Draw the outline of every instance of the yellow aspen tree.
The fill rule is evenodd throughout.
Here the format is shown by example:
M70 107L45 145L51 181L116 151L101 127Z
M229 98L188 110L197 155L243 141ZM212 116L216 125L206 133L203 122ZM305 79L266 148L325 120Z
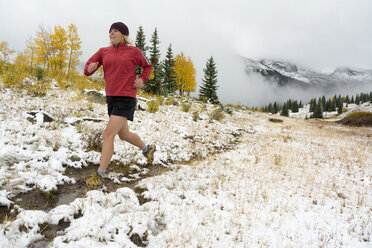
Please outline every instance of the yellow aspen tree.
M193 62L192 62L190 57L188 57L187 60L186 64L188 69L186 70L190 73L188 73L188 78L187 82L184 86L184 91L186 91L188 96L190 96L190 92L195 92L196 90L196 70L194 66Z
M187 91L188 95L196 90L196 81L195 77L196 71L190 57L186 58L184 54L181 51L181 54L177 55L175 58L175 66L174 66L177 82L178 87L180 94L181 95L183 95Z
M2 41L0 44L0 52L2 55L4 61L7 62L8 62L8 56L16 52L14 51L16 50L12 50L8 47L8 43L6 41Z
M51 72L51 76L56 77L63 77L64 71L66 67L67 63L66 64L67 59L68 51L67 41L68 39L66 30L62 27L58 25L54 27L54 31L50 36L50 40L52 51L51 55L49 59L49 63Z
M72 75L77 74L77 67L79 63L79 58L82 54L81 47L81 43L82 43L78 34L77 28L75 24L70 24L68 27L68 38L67 42L68 50L68 57L67 72L67 76L69 79L71 74Z
M21 52L20 54L19 52L14 60L14 65L21 71L27 71L29 65L28 60L29 62L29 58L25 52Z
M49 68L49 58L51 55L52 51L50 41L50 32L45 29L44 26L39 26L39 31L38 31L34 40L34 44L36 53L36 61L37 65L41 65L46 70L50 69Z
M35 66L37 62L36 59L36 47L32 38L30 37L26 42L26 49L24 50L24 54L27 56L28 68L31 74L33 73L34 69Z

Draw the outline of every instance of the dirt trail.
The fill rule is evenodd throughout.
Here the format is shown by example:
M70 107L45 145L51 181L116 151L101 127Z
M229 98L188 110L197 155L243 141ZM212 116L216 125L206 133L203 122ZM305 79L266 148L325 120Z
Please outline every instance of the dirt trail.
M67 176L76 180L76 184L64 184L58 186L58 190L51 192L43 192L36 189L25 193L21 193L10 199L17 205L23 209L30 210L40 210L48 212L59 205L68 204L78 198L83 198L90 189L79 181L93 174L99 166L92 164L82 168L67 167L64 174ZM137 179L119 184L116 183L112 180L105 178L105 192L109 193L115 191L119 188L126 187L133 189L137 195L141 205L149 201L141 195L146 190L136 186L138 182L145 178L157 176L167 171L171 170L171 167L167 167L160 165L151 165L146 167L148 171ZM46 223L40 226L40 232L44 238L35 242L29 246L31 248L44 247L56 237L59 231L65 230L70 224L63 221L57 225L51 225ZM129 165L124 165L119 163L111 162L108 172L112 172L119 173L128 178L138 172L130 169ZM17 210L11 214L11 209L4 207L0 209L0 223L15 220L18 214ZM241 136L247 134L243 132L236 136L236 140L222 149L208 155L209 157L232 149L243 140ZM191 164L201 160L209 159L207 157L202 159L195 157L188 161L176 162L170 163L174 165L181 164ZM80 216L76 216L78 219Z

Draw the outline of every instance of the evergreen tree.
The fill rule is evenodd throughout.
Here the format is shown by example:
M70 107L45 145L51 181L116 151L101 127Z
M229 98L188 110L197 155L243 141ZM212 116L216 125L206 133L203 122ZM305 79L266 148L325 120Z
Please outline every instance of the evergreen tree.
M144 84L144 90L153 94L159 94L161 91L161 72L160 53L159 46L160 42L158 36L157 28L155 28L155 30L150 41L151 42L150 53L150 60L153 66L153 71L152 75L146 84Z
M215 104L219 103L218 97L217 94L217 87L218 89L217 82L217 72L216 65L214 61L213 56L212 56L207 60L206 67L203 71L204 71L204 77L202 86L200 88L199 95L201 99L205 98L210 100L211 102Z
M347 95L345 100L348 105L350 103L350 99L348 95Z
M350 101L350 103L355 103L354 97L353 95Z
M329 98L326 102L326 105L324 107L324 111L328 112L331 111L331 101Z
M372 102L372 90L370 93L369 100L371 104Z
M287 105L288 109L292 109L293 105L292 107L293 102L290 98L287 102Z
M336 111L336 94L332 99L331 97L330 110L332 111Z
M340 98L338 102L337 110L339 114L342 114L343 110L343 100L340 96Z
M313 97L310 101L310 107L309 111L312 112L316 111L315 110L316 105L317 103L316 104L316 99L314 98Z
M141 49L144 55L145 57L146 55L146 51L147 49L145 41L146 40L143 28L144 27L140 26L137 32L136 37L135 46L140 49ZM136 70L137 75L140 75L142 73L143 69L139 66L138 67L137 65Z
M317 103L312 116L310 117L313 118L323 118L323 111L321 99L319 99L318 103Z
M291 110L294 114L295 113L299 112L299 104L298 106L297 100L292 102L292 106Z
M358 94L356 94L355 100L355 104L359 105L360 103L360 98Z
M369 97L368 94L362 93L360 94L361 98L360 96L361 100L361 104L362 103L369 101Z
M273 114L279 113L277 112L281 109L280 108L277 102L275 101L273 106L274 110L274 113Z
M322 99L322 105L324 110L326 111L325 107L326 105L326 100L325 96L322 96L321 101Z
M282 116L289 116L289 112L288 105L287 103L284 103L280 114Z
M268 112L274 114L274 109L272 103L270 102L268 106Z
M174 65L175 67L175 61L173 57L173 55L171 43L168 48L165 60L163 62L163 67L162 65L163 70L163 74L162 76L163 80L162 85L163 93L166 95L174 93L177 89L177 83L175 71Z

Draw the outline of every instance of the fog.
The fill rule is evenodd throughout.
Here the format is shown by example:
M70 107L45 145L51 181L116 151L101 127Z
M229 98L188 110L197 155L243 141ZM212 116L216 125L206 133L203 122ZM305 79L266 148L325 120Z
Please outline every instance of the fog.
M26 40L35 35L41 24L50 28L59 25L66 27L71 23L77 25L82 42L83 55L81 59L83 63L101 47L108 45L108 29L113 22L121 21L127 24L130 30L130 37L134 40L138 28L141 24L145 31L148 46L154 29L158 29L161 53L164 58L168 46L171 42L175 56L181 52L191 57L197 71L197 84L201 85L206 61L212 55L215 59L218 71L218 94L223 103L240 103L250 106L258 106L274 100L285 100L290 97L299 96L306 93L274 87L259 76L247 76L239 56L255 59L267 58L287 61L316 70L330 72L340 66L349 66L368 69L372 68L372 30L370 26L372 22L372 1L360 0L301 0L240 0L230 1L212 0L198 1L194 0L182 1L165 0L151 1L108 0L104 2L97 0L84 1L64 0L32 0L0 0L0 41L7 41L10 47L18 52L24 50Z

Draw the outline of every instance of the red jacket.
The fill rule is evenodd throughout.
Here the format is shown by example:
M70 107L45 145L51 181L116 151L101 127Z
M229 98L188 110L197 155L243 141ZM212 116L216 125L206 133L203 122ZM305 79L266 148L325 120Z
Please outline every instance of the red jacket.
M105 47L98 50L87 62L85 66L84 74L88 76L92 75L95 71L88 73L88 65L93 62L98 62L98 68L103 65L105 85L106 96L127 96L136 98L137 90L134 86L134 82L136 78L136 65L140 66L144 69L140 77L145 82L147 81L152 71L152 65L144 56L141 50L135 47L126 45L122 43L118 46L114 45L110 47Z

